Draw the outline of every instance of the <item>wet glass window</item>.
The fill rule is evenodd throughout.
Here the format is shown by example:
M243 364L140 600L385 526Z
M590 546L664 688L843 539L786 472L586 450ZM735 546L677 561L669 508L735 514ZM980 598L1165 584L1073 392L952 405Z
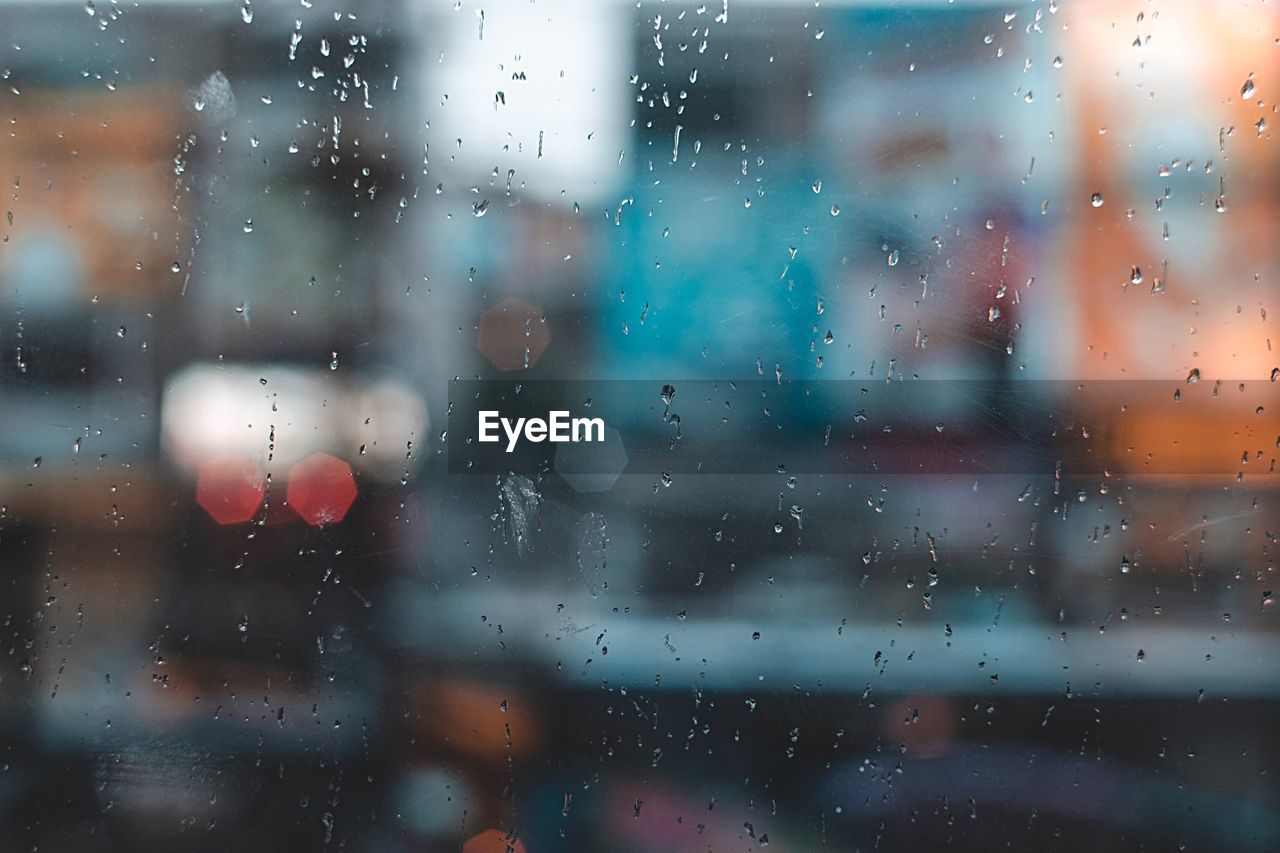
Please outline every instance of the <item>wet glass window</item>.
M0 850L700 851L1280 849L1278 538L1280 534L1280 142L1280 7L1248 0L854 1L0 0Z

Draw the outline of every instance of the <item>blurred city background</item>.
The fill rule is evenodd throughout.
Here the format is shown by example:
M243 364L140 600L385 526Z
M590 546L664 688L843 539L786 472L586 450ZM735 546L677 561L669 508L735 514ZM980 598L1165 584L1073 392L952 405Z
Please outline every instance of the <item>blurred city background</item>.
M324 0L0 0L0 850L804 851L870 849L1277 849L1280 845L1280 627L1277 623L1280 253L1280 5L1254 0L919 2ZM814 382L821 416L706 404L678 427L742 454L743 472L557 466L523 473L451 473L451 395L462 380L626 380L638 388L637 419L682 383ZM826 470L787 430L857 445L875 432L870 470ZM936 447L972 458L1022 455L988 471L912 469L910 461ZM929 380L930 416L896 407L883 385Z

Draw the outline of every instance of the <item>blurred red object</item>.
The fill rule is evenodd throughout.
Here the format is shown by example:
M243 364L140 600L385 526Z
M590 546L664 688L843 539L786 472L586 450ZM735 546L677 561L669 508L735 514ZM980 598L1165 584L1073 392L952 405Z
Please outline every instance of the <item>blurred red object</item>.
M462 847L463 853L525 853L526 849L522 842L511 833L503 832L497 829L489 829L467 840Z
M526 369L535 365L547 348L551 339L551 333L541 309L517 299L507 298L487 309L480 315L477 334L477 348L498 370L507 371Z
M341 521L348 512L358 493L352 470L349 464L326 453L317 452L294 465L289 472L286 497L288 503L309 525L320 526Z
M261 506L265 490L263 473L249 459L232 454L218 457L201 465L197 475L196 498L198 504L219 524L227 525L249 521Z

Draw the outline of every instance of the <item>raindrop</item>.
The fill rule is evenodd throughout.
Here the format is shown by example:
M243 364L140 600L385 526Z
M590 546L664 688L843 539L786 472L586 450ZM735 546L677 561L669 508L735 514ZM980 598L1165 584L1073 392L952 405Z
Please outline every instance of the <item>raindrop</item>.
M1099 192L1094 192L1091 197L1090 200L1091 205L1095 208L1100 208L1104 203L1103 195Z
M1251 98L1255 92L1255 85L1253 75L1251 75L1244 83L1241 89L1241 98Z

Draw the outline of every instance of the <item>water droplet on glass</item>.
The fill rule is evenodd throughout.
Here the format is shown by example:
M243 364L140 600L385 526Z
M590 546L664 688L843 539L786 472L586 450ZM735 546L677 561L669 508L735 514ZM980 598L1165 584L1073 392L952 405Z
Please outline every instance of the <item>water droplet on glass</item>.
M1094 192L1091 197L1090 200L1091 205L1095 208L1100 208L1104 203L1103 195L1099 192Z

